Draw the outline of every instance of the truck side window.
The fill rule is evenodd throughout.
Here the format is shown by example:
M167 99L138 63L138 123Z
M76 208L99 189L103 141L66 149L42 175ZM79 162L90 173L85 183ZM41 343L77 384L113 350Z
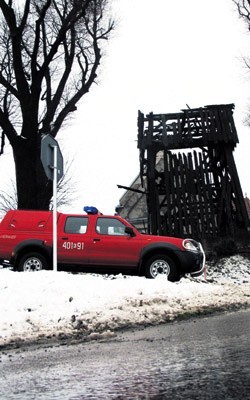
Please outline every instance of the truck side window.
M87 228L88 224L88 218L86 217L77 217L73 216L75 217L67 217L65 225L65 230L64 228L65 233L75 233L82 234L86 233Z
M96 232L100 234L113 235L121 235L125 236L127 235L125 232L125 227L126 227L122 222L115 218L98 218L97 221L96 228Z

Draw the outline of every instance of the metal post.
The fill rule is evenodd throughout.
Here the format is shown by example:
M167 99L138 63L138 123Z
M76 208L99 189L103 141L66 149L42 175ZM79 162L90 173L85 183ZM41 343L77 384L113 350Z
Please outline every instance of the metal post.
M54 159L53 166L53 271L57 271L57 146L52 146L53 148L53 156L54 154L53 161Z

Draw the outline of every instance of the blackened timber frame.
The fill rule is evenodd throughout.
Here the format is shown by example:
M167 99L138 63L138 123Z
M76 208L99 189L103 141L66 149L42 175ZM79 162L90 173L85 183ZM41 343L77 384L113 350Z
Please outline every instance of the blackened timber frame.
M249 221L233 155L238 139L233 117L234 104L229 104L223 105L213 105L192 109L188 108L178 113L160 114L153 114L152 112L145 116L139 110L138 117L138 147L140 151L140 172L142 185L146 186L148 215L148 229L150 233L186 237L190 236L200 239L225 235L232 235L249 230ZM160 165L159 158L163 161Z

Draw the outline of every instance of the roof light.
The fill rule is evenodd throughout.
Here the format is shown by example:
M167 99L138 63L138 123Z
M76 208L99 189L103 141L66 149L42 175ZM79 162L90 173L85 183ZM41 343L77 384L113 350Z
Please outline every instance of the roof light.
M90 214L94 215L99 214L99 212L97 208L92 206L86 206L82 209L88 214Z

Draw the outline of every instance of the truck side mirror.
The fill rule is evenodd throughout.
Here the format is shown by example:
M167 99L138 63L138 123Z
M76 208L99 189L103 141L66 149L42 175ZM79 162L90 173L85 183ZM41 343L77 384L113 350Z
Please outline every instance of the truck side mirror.
M126 225L125 229L125 233L129 234L132 238L133 237L136 236L132 227L127 227Z

